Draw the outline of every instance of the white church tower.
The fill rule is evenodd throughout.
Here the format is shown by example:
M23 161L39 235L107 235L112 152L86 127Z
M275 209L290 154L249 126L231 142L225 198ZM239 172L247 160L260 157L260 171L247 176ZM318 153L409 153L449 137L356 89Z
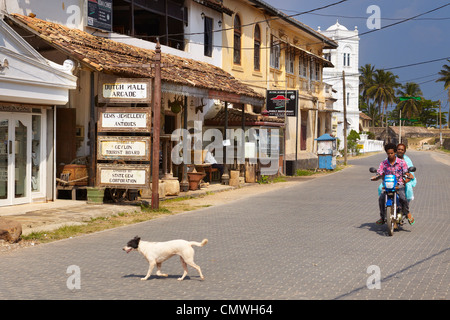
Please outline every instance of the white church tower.
M335 68L323 68L323 81L333 86L333 97L338 100L333 104L333 109L338 110L333 116L333 135L341 140L340 149L343 148L344 134L343 89L342 71L345 71L346 97L347 136L352 129L359 132L359 59L359 39L357 27L352 31L337 22L325 31L318 29L319 32L337 42L339 45L337 49L327 49L322 51L325 58L332 62Z

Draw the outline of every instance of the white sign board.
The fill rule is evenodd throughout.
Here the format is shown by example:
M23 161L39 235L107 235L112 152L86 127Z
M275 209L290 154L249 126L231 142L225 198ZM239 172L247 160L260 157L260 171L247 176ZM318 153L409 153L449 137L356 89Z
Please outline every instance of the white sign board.
M119 78L109 75L101 74L98 87L99 93L99 102L102 103L151 103L151 79L147 78Z
M150 161L150 137L142 137L100 136L97 138L98 144L97 151L98 149L97 158L99 160L120 160L143 161Z
M118 112L114 113L102 113L102 124L103 128L131 128L129 129L138 128L145 128L147 125L147 118L145 113L131 113Z
M125 98L136 99L147 99L148 83L107 83L103 85L103 97L107 99Z
M106 187L129 188L144 188L148 187L149 177L149 165L124 165L98 164L97 169L98 185Z
M98 132L150 132L150 128L151 118L148 108L102 108L99 113Z

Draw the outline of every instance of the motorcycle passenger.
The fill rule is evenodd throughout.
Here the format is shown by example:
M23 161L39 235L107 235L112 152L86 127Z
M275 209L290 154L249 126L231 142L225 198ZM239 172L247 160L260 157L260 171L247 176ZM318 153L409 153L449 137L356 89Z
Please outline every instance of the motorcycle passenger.
M409 202L414 199L413 187L415 187L417 183L417 179L414 173L411 173L412 177L413 178L409 181L411 182L406 183L405 188L406 197L408 201ZM413 163L411 159L405 154L407 149L406 145L400 143L400 144L397 145L397 157L406 161L408 168L413 166Z
M411 173L408 173L408 167L406 162L396 156L397 148L396 144L391 143L385 144L385 150L387 155L387 159L383 160L380 165L377 171L378 175L371 178L372 181L375 181L387 174L392 174L396 176L398 187L397 193L399 197L403 215L408 217L408 221L412 226L415 222L414 219L409 211L409 206L408 202L406 198L405 189L405 184L409 182L412 177ZM385 209L385 191L379 197L380 219L376 223L380 225L385 223L386 210ZM405 173L407 177L404 181L403 176Z

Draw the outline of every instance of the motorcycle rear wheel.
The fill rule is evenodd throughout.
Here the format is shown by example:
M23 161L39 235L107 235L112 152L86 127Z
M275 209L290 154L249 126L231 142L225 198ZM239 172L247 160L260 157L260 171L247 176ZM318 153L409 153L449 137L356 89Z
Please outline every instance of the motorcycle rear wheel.
M391 206L386 208L386 221L387 229L389 236L393 236L394 232L394 228L395 222L394 218L395 214L394 210L395 210L394 206L393 205Z

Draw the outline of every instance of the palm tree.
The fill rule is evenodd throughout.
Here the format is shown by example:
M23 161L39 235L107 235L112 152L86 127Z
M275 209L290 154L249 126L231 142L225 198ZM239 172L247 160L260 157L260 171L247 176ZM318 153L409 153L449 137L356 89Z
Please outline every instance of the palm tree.
M367 94L370 98L374 99L374 101L378 106L379 112L381 115L381 122L383 127L383 115L386 115L387 106L395 101L395 89L400 85L395 80L399 77L388 70L387 72L382 69L377 69L374 74L374 82L372 86L367 90ZM383 111L380 110L383 105Z
M359 70L360 74L359 81L359 90L367 106L369 103L370 98L367 94L367 90L373 85L374 79L373 81L374 75L374 68L375 67L370 64L366 64L366 65L360 67Z
M448 90L448 100L450 104L450 65L445 65L444 63L443 68L438 74L442 76L440 78L435 81L437 82L444 82L444 89ZM448 121L450 124L450 111L449 114L449 121ZM446 60L450 63L450 59Z
M401 110L403 115L408 118L419 115L421 107L420 101L413 99L401 101L397 104L397 110ZM401 85L401 89L397 90L397 94L402 97L422 97L423 94L418 84L413 82L409 82L402 86Z

